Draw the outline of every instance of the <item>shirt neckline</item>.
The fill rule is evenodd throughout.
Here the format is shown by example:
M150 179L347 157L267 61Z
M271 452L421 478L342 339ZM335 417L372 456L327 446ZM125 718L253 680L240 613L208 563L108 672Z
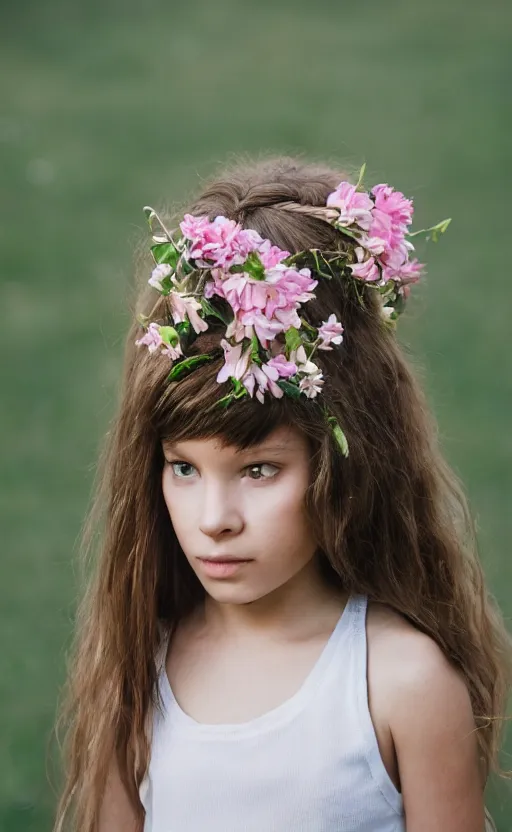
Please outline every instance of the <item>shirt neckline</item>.
M164 658L159 676L159 685L162 699L168 710L172 712L172 717L176 725L200 735L213 737L250 735L272 727L292 718L300 711L320 683L332 659L341 636L348 628L352 615L355 599L351 595L346 602L338 620L319 657L296 693L274 708L248 721L237 723L202 723L189 716L181 707L174 696L166 670L166 663Z

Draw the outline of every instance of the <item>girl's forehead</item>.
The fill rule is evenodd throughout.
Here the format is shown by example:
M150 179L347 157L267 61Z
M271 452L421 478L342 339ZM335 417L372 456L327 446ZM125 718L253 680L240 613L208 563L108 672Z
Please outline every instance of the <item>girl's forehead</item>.
M232 444L225 437L219 436L192 439L182 438L174 443L171 436L162 440L163 451L186 452L200 455L206 453L214 455L231 456L252 455L256 452L262 452L275 454L291 452L296 453L307 448L307 441L301 432L292 426L279 426L272 431L261 441L244 448Z

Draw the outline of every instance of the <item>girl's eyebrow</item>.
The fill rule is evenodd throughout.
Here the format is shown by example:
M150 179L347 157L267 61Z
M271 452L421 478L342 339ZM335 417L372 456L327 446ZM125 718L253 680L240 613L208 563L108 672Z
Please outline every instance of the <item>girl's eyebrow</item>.
M241 451L242 454L251 456L285 452L294 450L295 443L291 441L289 442L285 442L274 444L267 444L263 443L258 445L249 447Z
M263 443L238 450L241 456L260 456L263 454L267 454L280 453L288 451L293 451L295 443L292 441L278 443L268 444ZM171 453L175 453L179 455L180 447L180 443L179 442L175 444L169 440L162 440L162 447L164 452Z
M162 440L161 442L161 446L164 451L170 450L174 450L175 446L170 440Z

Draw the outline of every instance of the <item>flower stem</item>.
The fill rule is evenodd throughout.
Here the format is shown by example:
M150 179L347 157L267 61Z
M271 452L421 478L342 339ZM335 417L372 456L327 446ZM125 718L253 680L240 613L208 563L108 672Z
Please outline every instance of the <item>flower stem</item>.
M154 209L150 209L152 210L152 218L154 217L155 218L166 235L169 241L172 242L172 236L171 234L160 217Z

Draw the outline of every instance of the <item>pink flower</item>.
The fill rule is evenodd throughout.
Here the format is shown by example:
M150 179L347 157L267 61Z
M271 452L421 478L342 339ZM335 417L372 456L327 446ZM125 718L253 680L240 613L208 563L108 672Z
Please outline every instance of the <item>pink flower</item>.
M227 270L233 265L240 265L246 260L249 253L257 249L262 240L259 234L252 230L242 229L238 223L223 216L218 216L212 221L206 216L196 217L187 213L180 224L180 228L185 238L190 241L188 248L189 257L195 261L200 268L218 267Z
M247 370L250 361L251 347L248 347L242 355L242 344L238 344L233 346L223 338L221 345L224 351L225 363L217 375L217 382L221 383L226 381L231 377L239 380L242 379Z
M387 243L385 239L374 236L371 237L366 234L362 234L358 241L361 247L368 251L373 257L381 254L385 251Z
M326 322L323 322L318 331L321 342L318 347L319 349L328 350L332 350L331 343L337 344L341 344L343 339L342 334L344 330L342 324L338 322L335 315L331 314Z
M356 264L349 265L353 276L368 282L371 282L380 280L381 276L379 269L374 258L375 257L369 257L365 260L365 253L362 247L356 247L355 251L358 261Z
M385 266L383 269L383 279L385 282L392 280L406 284L411 283L415 283L420 279L424 264L420 263L416 258L412 261L405 261L396 267L390 266Z
M254 394L255 386L257 386L256 397L261 403L264 403L264 393L267 391L276 398L280 398L284 395L280 387L276 383L279 377L278 370L269 364L263 364L260 368L257 364L252 363L249 368L247 374L242 378L242 382L248 391L251 398Z
M372 213L372 221L367 239L363 239L359 242L373 255L380 255L381 264L388 267L388 272L398 269L398 261L403 264L408 258L407 248L413 247L405 238L413 213L412 201L405 198L403 194L387 185L383 184L373 187L372 193L375 199L375 206Z
M239 317L241 324L245 327L249 326L253 328L258 339L264 348L268 348L268 342L271 341L278 335L289 328L286 323L278 320L277 318L269 320L261 311L251 311L247 312L242 312ZM290 326L300 327L300 320L296 312L292 312L293 318Z
M383 281L386 282L390 280L407 283L413 283L419 280L424 265L416 259L410 262L409 257L410 251L414 249L412 243L404 239L400 243L393 248L388 250L381 255L380 260L383 267Z
M418 281L424 268L424 264L420 263L417 259L404 263L400 270L400 281L403 283L414 283Z
M386 266L390 269L398 270L408 259L409 255L409 251L412 247L411 243L403 238L392 247L386 249L379 258L383 266Z
M285 259L290 256L290 252L281 249L277 246L272 245L268 239L265 239L260 245L258 251L261 261L265 269L271 269Z
M215 294L226 299L230 304L235 314L259 310L270 320L277 310L296 309L300 303L304 303L314 297L312 291L318 283L312 279L309 269L297 270L285 267L281 268L276 267L266 272L265 280L259 281L244 273L230 275L225 279L220 278L217 273L212 281L205 288L205 294L209 297Z
M279 354L268 361L268 366L277 370L279 377L287 379L293 376L297 373L297 367L295 363L287 360L283 354Z
M412 200L406 199L403 193L395 190L387 184L379 184L374 187L371 192L375 198L375 208L389 216L393 225L407 226L412 223L413 211L413 205Z
M196 333L205 332L208 328L208 324L199 316L198 311L201 307L200 303L195 298L183 296L176 292L170 292L169 297L171 308L172 316L175 323L183 322L188 318Z
M170 357L173 361L182 356L183 354L180 344L178 343L177 345L173 346L169 344L165 344L164 349L162 349L162 354Z
M371 257L364 262L353 265L349 265L349 267L352 271L353 276L368 282L378 281L381 276L378 268L373 257Z
M404 229L402 226L394 225L390 216L379 209L375 208L372 214L372 221L367 240L361 242L366 248L370 247L366 244L372 239L373 254L377 248L381 248L381 252L390 252L402 244L404 237Z
M144 336L134 342L138 346L147 345L150 353L154 352L163 344L163 340L160 334L160 326L154 322L149 324L149 326Z
M305 268L298 270L292 267L279 265L267 272L264 282L276 286L281 293L286 297L288 303L302 303L306 302L314 297L312 293L314 288L318 285L318 281L314 280L309 269Z
M135 342L137 346L147 345L150 353L154 352L160 347L162 347L161 354L170 357L173 361L183 354L178 340L176 344L172 345L164 341L161 334L159 325L153 322L149 326L144 336Z
M327 199L327 206L340 209L340 215L335 224L345 226L349 226L354 222L362 229L367 231L370 227L372 216L373 202L369 196L365 193L356 191L355 186L343 180L337 187L335 191L330 194Z
M203 294L205 298L209 299L215 295L217 295L224 298L224 294L222 286L222 280L220 276L221 273L219 269L215 269L211 271L212 279L206 282L203 290Z
M300 328L300 319L297 312L299 305L314 297L312 290L317 286L317 281L313 280L309 269L298 270L279 264L266 272L265 280L256 280L245 273L232 274L223 279L218 269L212 272L212 280L205 285L205 297L217 295L227 300L233 310L237 323L233 324L230 333L238 341L242 332L241 327L252 326L263 346L290 327Z
M226 334L226 338L231 338L238 342L242 341L244 337L250 339L254 336L254 329L252 325L243 325L239 319L235 318L227 325Z

